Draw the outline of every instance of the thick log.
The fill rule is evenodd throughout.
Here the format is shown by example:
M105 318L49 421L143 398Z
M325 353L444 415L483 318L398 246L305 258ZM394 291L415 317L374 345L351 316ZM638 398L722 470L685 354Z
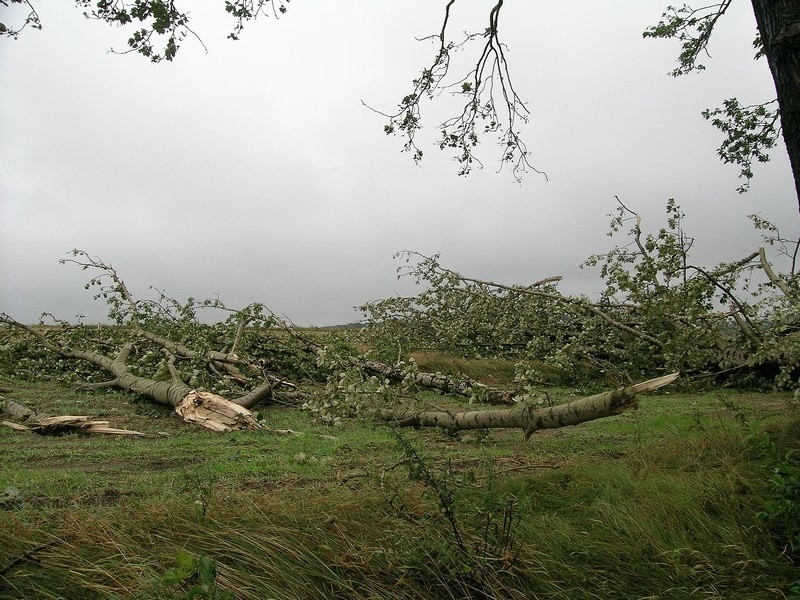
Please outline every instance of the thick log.
M650 380L630 386L580 399L556 406L544 408L531 407L516 409L452 412L440 411L397 411L389 409L376 410L373 414L379 419L392 422L400 426L423 427L438 427L454 431L472 429L505 428L518 428L523 430L527 440L536 430L563 427L618 414L636 406L636 394L660 388L673 382L680 374L674 373L669 375Z

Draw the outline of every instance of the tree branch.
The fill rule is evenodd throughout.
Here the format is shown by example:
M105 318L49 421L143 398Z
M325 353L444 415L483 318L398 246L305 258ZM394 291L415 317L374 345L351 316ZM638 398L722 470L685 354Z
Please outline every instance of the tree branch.
M786 297L794 302L798 302L796 296L775 273L766 257L765 250L763 246L758 249L758 254L761 266L769 279Z
M636 405L636 394L657 389L673 382L680 374L675 373L623 388L572 401L567 403L546 408L535 409L531 407L516 409L455 412L443 411L401 411L389 409L376 410L372 413L379 419L392 422L401 427L438 427L453 431L472 429L503 428L518 428L523 430L527 441L536 430L568 426L621 413Z
M459 115L443 121L438 127L441 135L437 144L440 149L451 149L455 151L454 160L459 164L458 175L468 175L474 167L482 168L483 164L473 152L483 134L495 134L501 147L500 170L508 163L515 180L520 181L524 173L530 170L547 177L546 173L533 167L529 160L529 151L518 130L517 121L528 122L529 114L527 107L514 89L504 48L499 36L499 19L504 1L498 0L490 10L488 27L481 33L470 33L460 42L448 41L446 35L454 0L447 3L439 34L421 39L438 41L437 53L429 66L423 69L419 77L412 81L413 89L401 101L396 112L388 113L377 110L362 101L363 106L389 119L383 130L388 135L400 133L405 137L403 151L411 152L414 161L418 163L422 160L423 152L416 142L416 134L421 128L421 104L424 99L432 99L445 90L467 98ZM486 40L472 68L464 77L447 81L451 65L451 54L481 37Z
M648 27L642 34L644 38L676 39L681 42L681 51L677 60L677 66L669 75L676 77L696 71L703 71L706 67L696 61L702 52L710 57L708 46L715 26L731 5L732 0L723 0L722 2L694 9L685 4L681 7L668 6L657 26Z

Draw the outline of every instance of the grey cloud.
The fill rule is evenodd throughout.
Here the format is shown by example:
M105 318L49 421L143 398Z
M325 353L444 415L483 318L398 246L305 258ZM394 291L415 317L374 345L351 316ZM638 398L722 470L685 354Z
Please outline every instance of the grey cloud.
M643 215L646 226L660 227L667 198L676 197L687 214L686 228L697 237L697 261L710 263L746 255L759 242L745 215L756 212L781 224L786 233L799 230L796 202L785 156L777 151L773 162L758 169L751 193L744 197L735 194L737 169L720 164L714 153L719 138L698 113L732 95L756 102L774 95L766 64L751 61L754 23L746 3L731 8L704 75L676 80L665 76L678 49L670 43L641 40L641 30L657 20L666 2L506 3L503 27L517 91L531 103L532 121L525 129L535 164L549 173L549 183L532 174L520 187L505 173L496 174L495 149L487 142L480 151L487 168L466 179L455 176L456 164L433 148L434 126L446 109L433 107L425 114L424 165L417 167L399 151L401 140L382 135L383 118L361 106L361 99L389 111L410 88L410 81L433 55L433 47L412 39L437 31L442 5L418 0L399 10L391 3L293 3L285 18L250 25L239 43L226 42L222 11L197 7L198 25L210 54L188 39L174 64L151 65L139 57L107 54L109 45L125 46L119 32L85 20L70 4L50 3L40 11L46 30L26 32L18 42L0 41L0 132L0 308L23 320L34 320L41 310L101 320L105 311L83 289L85 273L57 264L66 251L78 246L114 264L132 288L145 295L150 283L179 298L217 294L234 306L259 300L301 324L332 324L359 318L352 305L410 290L408 282L395 280L392 253L405 249L441 254L444 264L478 277L514 284L562 273L565 292L590 294L601 289L595 273L577 268L589 254L606 250L611 241L605 236L616 193ZM483 8L475 3L459 12L453 32L484 21Z

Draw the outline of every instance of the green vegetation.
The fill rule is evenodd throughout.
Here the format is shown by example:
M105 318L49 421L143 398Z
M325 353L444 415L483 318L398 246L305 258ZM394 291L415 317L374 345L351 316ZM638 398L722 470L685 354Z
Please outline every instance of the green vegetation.
M645 236L637 216L621 204L613 230L633 219L632 242L590 260L602 270L608 288L601 302L559 294L551 281L517 288L470 279L440 266L437 259L414 256L410 271L426 288L417 297L372 302L370 327L342 332L298 331L258 303L233 311L217 300L136 299L111 265L78 250L67 260L92 273L87 287L108 304L112 326L22 324L0 314L0 367L9 396L40 414L83 414L109 420L112 426L147 433L146 437L42 436L0 427L0 599L5 598L632 598L781 598L799 596L800 416L797 412L798 328L797 247L766 222L756 222L790 268L778 274L762 249L736 263L708 270L691 266L678 205L669 203L667 228ZM682 370L681 387L639 399L639 409L575 426L537 431L528 442L510 430L431 431L373 424L366 416L379 407L438 411L488 408L486 387L437 387L424 381L479 379L540 409L666 371ZM177 420L172 406L136 383L123 393L102 385L125 387L112 361L146 382L208 389L234 397L269 387L245 431L209 432ZM763 275L756 288L747 288L754 268Z
M280 435L263 430L215 434L187 426L165 410L156 421L126 394L69 390L61 385L12 380L13 397L40 411L113 416L114 423L153 434L145 438L64 436L56 439L0 428L0 598L500 598L529 597L578 598L787 597L800 579L796 561L797 486L800 418L789 394L760 395L729 392L654 395L643 399L638 411L570 428L536 433L527 444L516 431L452 436L436 431L407 431L343 419L339 427L318 426L304 410L270 407L262 413L270 429L290 429L302 435ZM429 401L452 406L452 397Z
M796 389L800 372L800 280L797 276L799 242L785 238L776 225L753 215L753 226L762 233L763 245L748 256L713 266L697 264L692 255L694 240L684 228L684 213L674 200L667 201L665 226L645 230L639 215L620 201L611 222L609 236L620 238L608 252L591 255L583 266L598 269L606 287L597 298L560 293L560 276L517 286L475 279L444 267L438 255L425 256L415 252L399 253L398 275L410 277L420 289L415 295L382 299L361 306L367 321L362 338L385 359L399 360L418 349L434 350L465 358L501 357L520 362L519 382L554 381L569 386L604 380L621 384L675 372L702 385L725 385L753 389Z
M404 271L422 286L418 296L383 299L363 306L369 325L324 343L285 324L260 303L232 311L219 300L135 299L112 266L78 249L65 261L93 273L86 287L108 303L112 328L55 322L31 327L0 313L0 367L15 398L41 415L89 414L147 434L143 437L42 436L0 428L0 598L685 598L800 598L800 418L790 393L719 392L718 384L751 390L796 390L800 376L800 280L797 276L799 242L784 237L776 225L753 216L765 244L750 255L711 267L694 265L680 207L670 199L664 227L645 233L639 215L620 202L610 233L626 239L584 263L599 269L606 286L598 299L561 294L557 277L522 286L477 280L449 270L435 257L403 252ZM447 36L452 1L445 7L436 55L388 119L384 132L405 137L404 149L418 162L424 154L414 139L421 127L420 103L460 87L465 109L440 123L438 148L454 151L461 176L481 164L472 150L487 133L501 143L501 161L516 177L533 167L518 128L529 112L512 85L498 25L502 1L489 10L489 27L456 43ZM407 431L360 420L378 405L453 408L454 398L419 390L418 370L479 379L534 403L553 405L573 394L674 371L706 394L666 393L643 400L640 408L604 420L535 433L529 443L509 431ZM719 158L739 166L746 190L754 162L764 162L777 142L780 117L798 188L797 65L795 48L772 35L794 21L788 11L763 1L752 3L761 34L755 45L769 60L781 107L744 106L734 99L702 115L726 135ZM164 1L121 3L77 1L89 17L120 26L136 25L127 47L153 61L173 60L189 29L189 14ZM676 39L683 45L674 76L705 68L697 62L731 0L704 8L670 7L645 37ZM250 430L217 433L186 427L167 407L199 406L193 387L238 397L245 409L264 399L274 403L246 422ZM234 19L232 39L270 6L281 15L285 2L231 2L224 7ZM477 40L478 58L459 80L450 78L450 58ZM438 386L477 403L491 398L485 385L468 381L465 389ZM42 27L31 2L9 0L31 8L21 28L0 24L0 36L17 37L24 26ZM66 388L77 381L94 385L94 391ZM161 407L132 398L131 392L163 403ZM109 382L127 392L98 391ZM241 411L234 420L237 427L252 416ZM214 422L208 411L195 422Z

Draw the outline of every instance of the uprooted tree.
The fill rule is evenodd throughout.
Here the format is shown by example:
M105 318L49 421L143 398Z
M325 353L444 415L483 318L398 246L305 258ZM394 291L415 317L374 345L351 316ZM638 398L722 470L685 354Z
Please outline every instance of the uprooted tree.
M600 373L621 382L678 370L692 380L787 388L797 387L800 370L800 274L798 270L798 241L785 239L776 225L752 216L755 226L763 231L764 245L745 257L709 268L693 262L691 252L694 241L683 228L683 214L675 201L668 201L666 226L646 235L639 216L620 201L611 225L614 235L630 225L624 243L587 259L585 267L599 267L606 286L598 298L560 294L557 276L529 285L508 285L466 277L441 265L438 255L429 257L406 251L399 274L413 277L423 290L415 296L383 299L363 306L372 345L396 353L398 344L406 354L414 349L429 348L464 356L502 356L519 360L519 380L531 384L553 375L571 381Z
M258 303L233 311L218 299L180 303L157 290L153 299L136 298L112 266L78 249L63 261L94 273L86 286L108 303L111 328L54 321L47 326L21 324L8 315L0 315L0 364L23 378L59 373L92 387L119 387L173 408L182 418L216 430L260 427L250 408L259 403L280 402L308 409L323 422L335 424L347 417L377 418L411 426L435 426L450 429L513 427L527 432L614 415L634 405L636 394L674 381L676 371L684 373L684 381L784 387L796 386L800 370L800 278L796 270L800 243L785 239L775 225L755 219L774 258L762 246L747 257L711 268L693 264L690 253L693 241L683 230L681 208L669 201L667 226L652 234L644 233L639 215L620 202L612 227L615 233L630 222L629 243L588 259L587 266L599 266L607 287L598 301L559 293L557 276L524 287L467 278L440 265L438 258L406 252L404 268L427 288L412 298L391 298L364 305L369 321L364 329L320 335L301 332ZM410 351L430 348L456 355L512 358L518 361L518 375L514 389L497 389L460 374L421 373ZM548 379L571 384L582 378L624 384L620 390L555 406L541 392ZM512 404L513 408L467 411L428 406L416 396L419 388L430 388L477 403Z
M106 300L114 327L75 325L59 321L28 326L4 314L0 315L4 338L0 344L0 359L20 377L58 373L85 380L81 386L92 388L115 387L172 407L183 419L217 431L261 427L251 410L257 403L282 402L309 409L324 422L334 423L346 416L364 416L403 425L443 427L450 430L503 427L521 428L528 436L537 429L563 426L617 414L635 405L635 395L670 383L676 375L554 407L526 406L485 411L447 412L452 418L411 407L409 391L422 386L463 397L497 403L513 403L511 391L494 389L467 377L456 377L435 373L421 373L412 366L390 365L358 354L350 344L337 337L324 342L298 331L257 303L233 312L218 300L177 302L158 290L155 300L136 299L112 266L78 249L65 261L95 273L85 287L97 289L96 297ZM82 416L38 416L14 405L16 417L34 418L33 428L41 433L71 429L88 433L128 433ZM205 308L229 313L226 319L203 325L199 316ZM234 397L228 401L220 391Z

